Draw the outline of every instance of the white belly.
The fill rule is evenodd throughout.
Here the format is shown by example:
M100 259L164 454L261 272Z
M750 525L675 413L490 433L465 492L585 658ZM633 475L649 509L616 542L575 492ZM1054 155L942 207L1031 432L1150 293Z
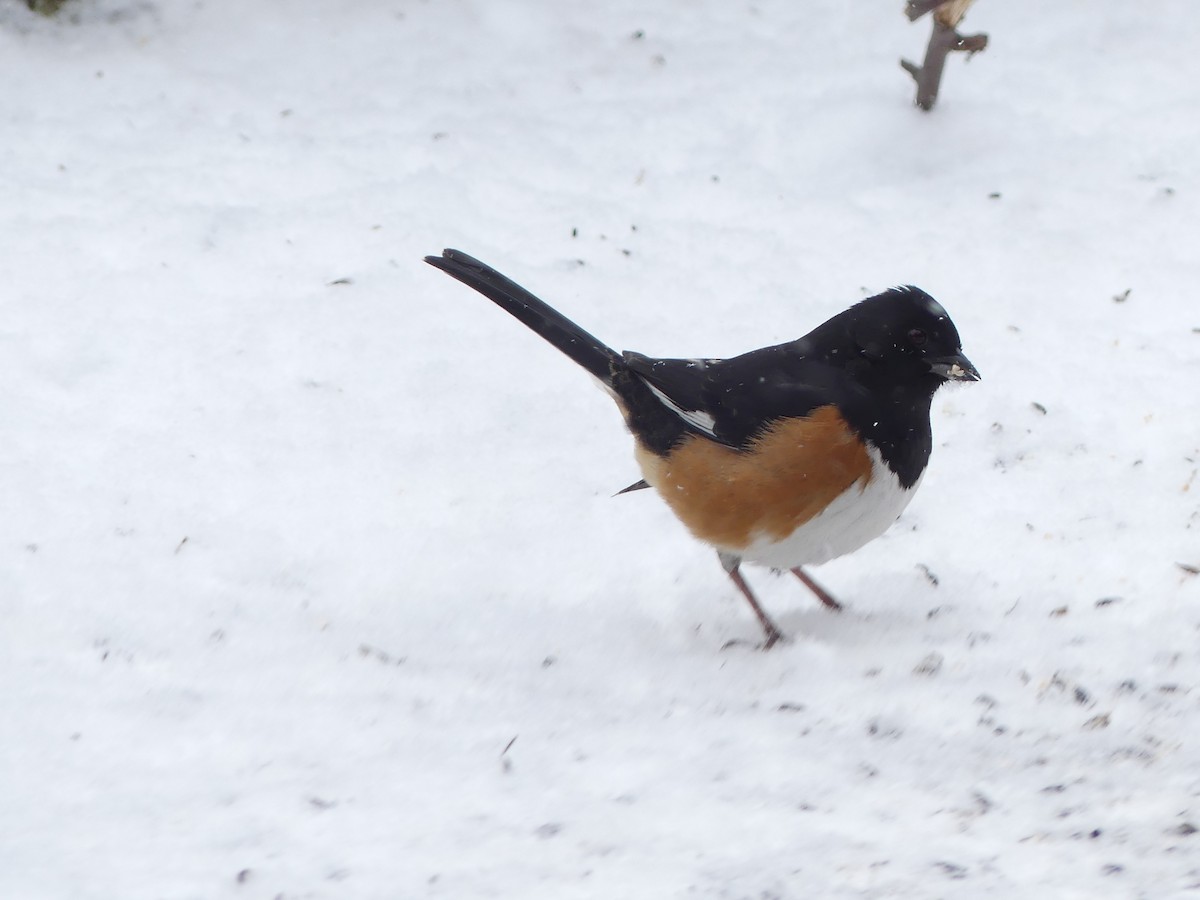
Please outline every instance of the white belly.
M763 536L755 537L749 546L737 553L746 561L781 569L820 564L854 551L884 533L896 520L907 506L920 481L910 489L905 490L874 448L867 447L872 463L872 476L864 487L860 481L833 500L822 513L806 522L786 538L776 540Z

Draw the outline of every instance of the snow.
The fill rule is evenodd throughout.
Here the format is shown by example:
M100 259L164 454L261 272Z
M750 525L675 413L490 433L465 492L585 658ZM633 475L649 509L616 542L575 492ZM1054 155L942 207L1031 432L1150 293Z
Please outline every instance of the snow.
M1194 293L1200 280L1200 11L1188 0L975 4L963 28L992 35L984 55L950 59L937 109L919 113L898 57L921 58L929 23L908 24L897 4L634 2L82 0L74 20L42 21L15 2L0 7L2 239L7 263L0 321L0 896L16 898L590 898L1177 897L1200 891L1200 579L1177 564L1200 566L1200 311ZM794 338L859 298L901 282L921 285L947 306L983 379L935 398L933 463L911 507L883 539L814 573L849 609L829 615L794 580L747 573L792 641L767 654L722 645L757 636L757 624L716 562L649 493L610 496L638 476L615 408L575 367L488 303L420 261L452 245L494 264L620 349L712 358Z

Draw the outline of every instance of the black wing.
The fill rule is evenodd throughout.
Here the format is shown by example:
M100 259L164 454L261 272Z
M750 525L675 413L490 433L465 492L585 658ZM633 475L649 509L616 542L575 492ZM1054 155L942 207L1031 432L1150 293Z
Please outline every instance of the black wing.
M758 350L729 359L655 359L627 352L623 355L624 363L648 385L665 409L680 417L687 425L733 447L744 447L775 419L808 415L818 408L835 403L842 410L870 401L842 367L806 355L800 341Z

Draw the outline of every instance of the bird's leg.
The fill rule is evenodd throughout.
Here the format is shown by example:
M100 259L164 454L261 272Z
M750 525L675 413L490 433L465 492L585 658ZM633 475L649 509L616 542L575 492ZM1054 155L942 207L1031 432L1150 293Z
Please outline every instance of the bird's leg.
M834 611L841 611L844 607L836 599L799 567L795 567L790 570L795 576L809 588L826 607Z
M755 597L749 586L739 571L740 563L740 557L718 551L719 558L724 569L750 605L764 630L766 639L762 646L762 650L768 650L783 638L783 634L763 609Z

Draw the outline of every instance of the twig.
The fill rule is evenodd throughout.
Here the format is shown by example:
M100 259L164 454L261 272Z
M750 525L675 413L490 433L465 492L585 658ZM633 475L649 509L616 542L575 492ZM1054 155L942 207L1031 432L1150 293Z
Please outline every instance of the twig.
M917 86L916 105L926 111L932 109L937 98L946 57L950 52L965 52L973 54L986 48L988 41L987 34L964 36L958 33L957 26L974 0L908 0L905 11L909 19L913 21L928 12L933 11L934 25L921 67L903 58L900 65L912 76Z

